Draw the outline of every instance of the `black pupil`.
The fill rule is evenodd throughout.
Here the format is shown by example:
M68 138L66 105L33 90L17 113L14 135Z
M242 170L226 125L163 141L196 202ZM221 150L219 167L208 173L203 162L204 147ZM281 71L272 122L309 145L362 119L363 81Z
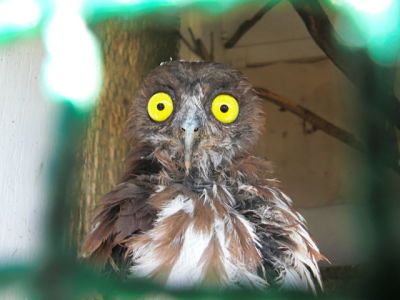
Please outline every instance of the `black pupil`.
M162 111L165 107L163 103L158 103L157 105L157 109L160 111Z
M222 106L221 104L220 110L221 112L226 113L229 109L229 107L227 105L223 104Z

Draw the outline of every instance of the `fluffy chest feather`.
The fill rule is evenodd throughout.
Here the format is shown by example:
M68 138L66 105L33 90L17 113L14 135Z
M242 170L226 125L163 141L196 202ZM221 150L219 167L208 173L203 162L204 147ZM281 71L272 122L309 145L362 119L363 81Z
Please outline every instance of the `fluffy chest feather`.
M129 245L129 251L132 261L131 274L135 276L153 278L174 287L188 287L200 284L225 285L247 284L254 286L263 286L267 283L257 274L262 268L261 257L258 247L258 241L251 224L242 216L223 202L217 193L210 197L206 191L199 197L180 193L162 202L153 229L134 238ZM171 195L167 190L160 190L153 198Z

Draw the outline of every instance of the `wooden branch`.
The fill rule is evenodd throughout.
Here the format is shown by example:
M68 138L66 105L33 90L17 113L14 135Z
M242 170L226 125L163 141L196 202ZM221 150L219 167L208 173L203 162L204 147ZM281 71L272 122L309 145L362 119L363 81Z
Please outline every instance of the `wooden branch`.
M197 55L196 51L186 38L179 32L179 37L182 41L188 48L189 50Z
M200 57L199 55L200 55L196 50L184 36L180 33L179 32L179 37L189 50L196 55Z
M316 43L321 49L331 60L347 77L357 87L362 87L365 77L365 66L372 66L376 69L380 70L382 90L387 100L385 112L387 119L398 128L400 128L400 103L394 94L393 87L393 83L395 72L395 67L386 67L378 66L371 58L366 50L349 47L340 42L333 26L323 8L318 0L290 0L290 2L303 21L309 33Z
M214 61L214 47L215 49L214 42L214 32L210 32L210 52L209 50L210 57L210 61Z
M213 61L213 49L214 45L213 44L213 40L211 40L211 45L212 49L208 52L202 40L198 38L196 38L191 28L189 26L188 31L192 40L192 44L183 36L179 33L179 36L182 41L188 48L188 49L200 58L205 61ZM211 38L213 39L212 35Z
M356 138L350 133L345 130L340 128L317 115L306 108L268 90L263 88L256 88L256 91L259 97L272 103L276 105L285 110L289 111L293 113L308 123L311 124L314 129L322 131L346 144L358 150L363 151L365 146Z
M260 98L270 102L280 107L281 109L286 110L300 117L303 121L309 123L314 130L320 130L333 137L353 148L365 153L365 145L358 139L354 135L343 129L327 121L321 117L302 106L293 102L286 98L276 94L266 89L262 88L255 88L257 93ZM395 172L400 175L400 168L397 164L387 163L386 162L386 166L391 169Z
M240 25L232 36L224 45L224 47L228 49L233 48L236 44L242 37L245 33L249 31L263 16L276 5L279 1L274 0L270 0L250 19L245 21L241 24Z

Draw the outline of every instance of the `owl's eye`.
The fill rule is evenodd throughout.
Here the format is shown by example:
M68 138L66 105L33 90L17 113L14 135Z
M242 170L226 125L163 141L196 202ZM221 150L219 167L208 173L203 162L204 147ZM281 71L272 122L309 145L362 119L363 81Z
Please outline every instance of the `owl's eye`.
M173 102L171 96L166 93L162 92L159 92L155 94L149 99L147 107L148 113L151 119L157 122L161 122L164 121L172 114L173 110Z
M223 123L230 123L234 122L237 118L239 113L239 106L237 100L233 97L227 94L221 94L214 98L211 107L212 112L216 119Z

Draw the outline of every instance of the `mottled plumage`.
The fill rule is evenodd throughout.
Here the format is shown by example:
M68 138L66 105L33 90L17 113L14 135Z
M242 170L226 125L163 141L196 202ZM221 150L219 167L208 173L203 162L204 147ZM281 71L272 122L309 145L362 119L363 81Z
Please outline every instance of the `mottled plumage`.
M305 221L291 206L291 201L280 189L270 170L269 162L248 154L259 135L260 129L265 125L260 102L253 88L240 72L226 65L213 63L171 61L162 64L148 75L133 103L128 128L132 150L127 161L127 170L119 185L102 199L101 206L94 220L94 229L87 237L84 244L84 253L103 265L117 256L118 260L126 263L132 276L149 277L173 287L187 287L205 284L225 286L247 286L262 287L274 284L286 287L314 290L321 286L320 276L317 261L322 257L304 225ZM227 124L218 121L211 112L211 102L219 94L229 94L237 100L241 111L234 122ZM162 122L155 122L149 117L147 105L152 95L160 92L167 93L173 99L174 109L170 117Z

